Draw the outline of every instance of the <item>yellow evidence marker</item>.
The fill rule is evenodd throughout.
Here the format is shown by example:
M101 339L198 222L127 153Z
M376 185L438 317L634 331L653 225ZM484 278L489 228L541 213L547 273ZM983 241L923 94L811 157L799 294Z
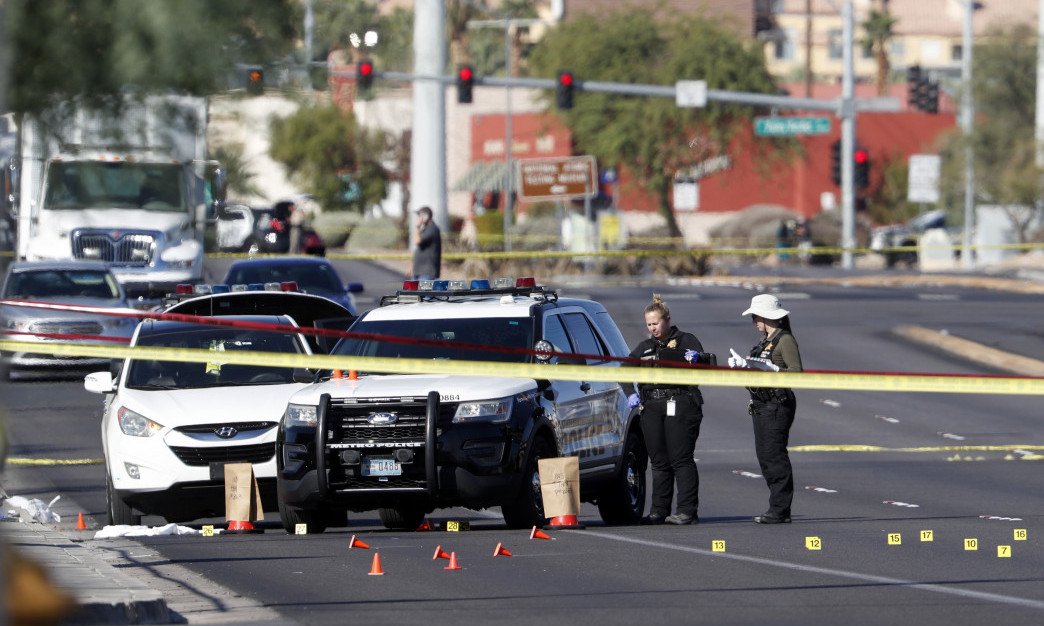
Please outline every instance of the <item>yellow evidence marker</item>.
M934 539L934 534L932 530L921 530L920 533L920 540L923 542L932 542Z
M201 529L201 533L203 537L214 537L214 525L203 525Z
M978 549L978 543L976 538L966 538L964 541L964 550L974 551Z
M1027 529L1014 529L1014 540L1019 541L1023 541L1027 539Z
M295 535L308 535L307 527L307 523L299 523L295 525Z
M446 521L446 531L452 532L465 531L470 530L470 525L469 521Z
M901 545L901 533L888 533L887 539L888 545Z
M713 540L712 543L712 552L725 552L726 548L725 541L723 540Z
M821 550L821 541L819 537L813 537L809 536L811 537L806 537L806 541L805 546L808 550Z
M997 557L1002 558L1011 558L1011 545L997 545Z

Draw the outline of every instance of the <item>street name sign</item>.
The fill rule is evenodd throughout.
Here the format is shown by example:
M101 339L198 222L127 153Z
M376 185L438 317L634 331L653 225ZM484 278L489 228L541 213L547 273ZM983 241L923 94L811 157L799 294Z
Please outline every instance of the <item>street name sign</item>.
M782 136L828 134L831 129L831 119L827 117L811 117L780 116L776 117L755 117L755 135L760 136Z
M517 161L520 198L528 200L547 200L566 199L576 197L595 197L599 189L595 156L585 155L574 157L527 159L521 159Z

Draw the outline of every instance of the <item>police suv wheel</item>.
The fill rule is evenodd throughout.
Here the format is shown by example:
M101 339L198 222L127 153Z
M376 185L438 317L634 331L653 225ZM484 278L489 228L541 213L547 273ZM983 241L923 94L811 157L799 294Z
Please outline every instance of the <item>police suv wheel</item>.
M378 511L382 523L386 528L394 530L414 530L421 525L424 520L425 510L419 507L402 506L398 507L388 507L380 508Z
M298 524L306 524L307 528L307 534L321 534L327 529L328 516L322 511L306 510L291 506L280 500L278 503L278 507L281 523L288 534L296 534L296 528Z
M514 501L501 507L504 519L508 526L514 528L529 528L534 525L541 526L545 525L547 521L543 510L538 463L539 459L553 457L553 451L545 439L537 438L533 444L522 480L519 493Z
M647 453L643 440L633 431L627 435L619 474L613 485L598 497L599 512L604 522L611 525L635 524L639 522L644 511L646 498L646 479Z

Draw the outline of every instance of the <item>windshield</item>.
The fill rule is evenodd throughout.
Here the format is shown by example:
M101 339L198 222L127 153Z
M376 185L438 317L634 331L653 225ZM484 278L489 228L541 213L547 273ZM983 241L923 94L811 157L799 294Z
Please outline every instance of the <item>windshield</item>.
M131 162L75 161L71 162L55 161L50 166L43 209L66 210L100 208L131 208L162 212L180 212L186 209L186 200L184 196L183 173L181 166L176 164L137 163Z
M73 298L119 299L119 290L113 276L108 272L97 270L55 270L17 272L10 274L3 297L12 299Z
M371 322L364 320L352 326L351 332L396 336L414 339L445 341L446 345L423 345L363 339L346 338L336 346L334 354L357 356L422 359L442 359L503 362L527 362L531 360L530 355L484 349L480 346L530 349L532 345L532 321L528 318L464 318L460 319L428 319L379 321ZM459 347L452 343L476 344L475 349Z
M231 268L225 282L229 284L243 284L277 282L296 282L299 290L311 293L332 293L342 291L341 283L332 267L324 264L304 265L294 265L264 264L262 265L250 265Z
M179 348L210 350L213 356L208 362L180 362L149 360L132 360L129 367L126 387L140 389L185 389L224 386L282 384L293 383L293 367L228 364L221 356L236 351L257 351L296 354L305 352L296 335L287 333L203 326L192 328L181 326L175 331L139 335L138 346Z

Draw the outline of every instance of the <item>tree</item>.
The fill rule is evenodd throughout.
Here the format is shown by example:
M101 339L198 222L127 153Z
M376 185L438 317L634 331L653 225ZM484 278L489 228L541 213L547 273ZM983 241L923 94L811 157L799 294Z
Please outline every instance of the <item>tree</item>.
M680 79L704 78L709 88L769 93L777 91L756 42L743 42L724 25L698 16L666 15L632 7L616 14L580 15L548 32L532 51L529 60L532 75L551 77L560 69L570 69L580 81L605 81L671 85ZM771 141L745 141L742 146L730 144L740 128L751 127L752 107L714 102L701 109L678 108L672 99L653 97L634 97L580 91L571 110L557 111L572 132L576 151L594 155L603 166L625 165L636 177L639 183L658 198L661 211L673 236L681 235L670 205L671 187L675 174L732 149L758 150L775 144ZM554 100L554 91L547 93L549 101Z
M8 46L8 109L19 113L36 112L78 96L91 104L116 106L129 86L144 91L172 90L203 95L226 89L227 76L236 63L262 63L285 55L294 48L300 8L295 0L223 0L217 3L206 0L50 0L43 3L30 0L5 1L5 40Z
M976 117L973 133L970 138L957 133L950 137L943 149L942 189L944 194L944 205L954 208L954 223L962 223L964 186L963 172L967 142L972 141L975 161L976 200L989 204L1010 207L1009 215L1021 241L1025 241L1032 212L1027 207L1035 207L1041 195L1041 177L1044 173L1035 163L1036 144L1032 130L1035 126L1037 35L1034 27L1023 24L1006 29L994 31L976 45L973 72L973 89Z
M890 64L887 52L887 47L894 35L893 30L898 20L892 17L886 6L883 10L872 9L867 18L862 24L866 36L860 41L865 52L873 52L877 69L875 82L879 95L886 95L888 86L888 76L890 69Z
M344 112L332 103L324 102L305 106L286 118L274 118L271 124L271 157L287 167L291 176L297 178L305 191L312 194L326 210L353 210L360 213L385 198L389 175L382 163L389 142L382 131L372 131L362 128L351 112Z

